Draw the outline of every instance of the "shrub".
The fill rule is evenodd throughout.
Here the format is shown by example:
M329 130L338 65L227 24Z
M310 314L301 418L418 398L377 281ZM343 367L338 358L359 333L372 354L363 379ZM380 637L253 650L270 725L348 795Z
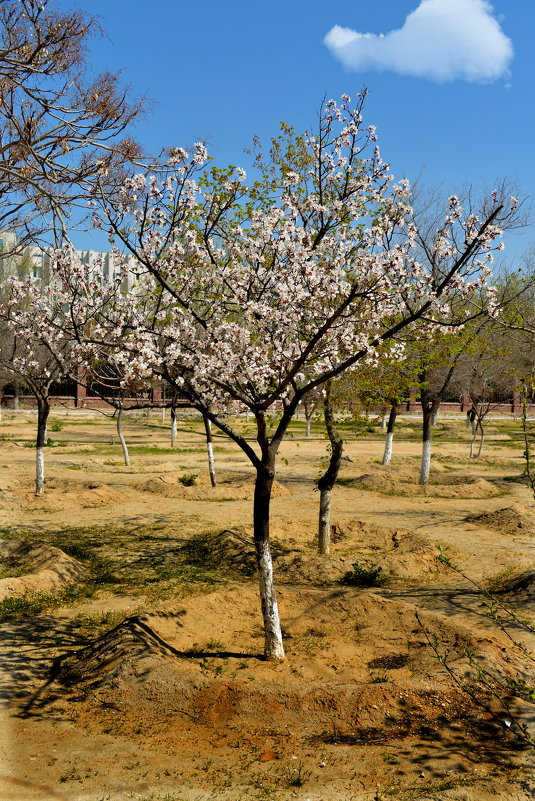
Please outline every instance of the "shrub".
M179 483L185 486L191 486L195 485L198 475L193 473L188 474L184 474L178 478Z
M358 563L353 563L353 570L348 572L341 580L342 585L367 587L376 586L383 583L386 579L382 572L382 567L378 566L373 562L368 566L361 567Z

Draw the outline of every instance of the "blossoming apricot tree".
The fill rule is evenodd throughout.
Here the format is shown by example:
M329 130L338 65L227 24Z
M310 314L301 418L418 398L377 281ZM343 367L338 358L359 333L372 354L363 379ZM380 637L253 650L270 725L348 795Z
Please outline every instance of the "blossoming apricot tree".
M91 342L91 330L95 320L119 289L125 277L124 266L118 258L116 276L111 282L103 283L98 281L94 271L79 263L71 247L54 252L53 271L49 281L36 280L31 274L5 276L0 299L0 365L6 367L26 385L35 397L38 411L36 442L36 495L43 494L45 482L45 468L44 449L47 439L47 423L50 410L50 389L53 382L68 377L79 379L81 370L88 376L98 365L103 353L102 345L96 346Z
M417 260L415 244L417 231L412 218L408 182L393 183L376 143L375 129L362 125L363 95L354 104L344 95L339 103L330 100L322 110L316 135L299 134L285 125L267 157L259 156L254 167L259 177L247 185L243 169L213 167L202 144L196 145L191 155L181 148L172 150L160 170L130 177L120 192L95 207L95 224L109 231L138 260L137 278L128 293L116 292L112 302L97 313L89 335L93 342L101 342L126 380L159 375L187 397L195 407L241 448L256 470L253 523L265 637L265 658L283 660L284 653L269 544L270 503L277 453L297 407L306 394L365 360L373 360L380 345L411 325L453 325L449 300L453 291L469 294L487 281L492 250L499 245L500 221L509 211L496 196L481 215L465 215L456 197L451 199L448 215L436 234L433 271ZM256 443L246 440L221 412L234 402L250 410L256 422Z

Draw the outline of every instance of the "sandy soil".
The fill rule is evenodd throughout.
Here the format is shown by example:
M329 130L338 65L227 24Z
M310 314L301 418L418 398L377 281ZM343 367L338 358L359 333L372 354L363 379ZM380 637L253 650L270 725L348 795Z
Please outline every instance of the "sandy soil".
M168 446L168 429L155 418L131 420L125 425L132 448L132 468L124 468L111 421L70 414L53 438L61 445L47 449L47 490L40 498L33 494L33 451L23 445L33 435L30 415L4 417L0 455L1 598L44 592L58 600L3 619L0 688L4 717L1 738L0 797L6 801L86 801L242 799L340 801L382 799L522 800L535 798L534 752L520 746L513 733L524 726L535 733L535 707L521 691L511 692L511 682L534 684L533 663L491 619L478 588L436 559L438 544L475 583L511 590L511 579L528 571L521 590L498 595L520 618L535 621L535 591L529 577L535 561L535 506L526 484L511 480L522 473L522 447L502 425L489 432L486 453L471 463L462 421L441 422L430 485L417 485L419 446L408 423L401 427L392 467L382 468L380 434L348 440L341 480L333 495L333 545L330 557L318 557L314 545L318 500L314 487L327 448L319 433L307 440L298 429L283 446L272 508L275 571L287 653L284 664L274 665L261 660L262 640L251 540L253 474L241 454L229 441L217 438L218 487L209 487L200 425L183 420L175 453ZM340 583L354 565L380 565L387 582L369 590ZM76 594L104 564L111 572L112 583L91 584L91 592ZM514 625L508 632L535 651L535 641ZM481 678L498 691L499 699L484 692ZM197 474L194 486L184 486L178 478Z

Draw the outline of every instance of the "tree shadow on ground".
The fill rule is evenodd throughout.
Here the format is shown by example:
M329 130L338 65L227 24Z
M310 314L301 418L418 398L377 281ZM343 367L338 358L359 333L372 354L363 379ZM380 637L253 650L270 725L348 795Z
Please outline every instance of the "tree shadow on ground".
M209 649L178 650L164 640L140 617L133 615L95 639L80 634L77 620L61 620L51 617L40 618L37 622L26 621L11 625L4 630L5 655L0 683L0 700L11 706L18 717L39 717L50 704L79 687L82 698L89 689L94 689L107 679L109 671L127 657L134 655L138 658L153 655L169 656L192 661L211 658L264 659L262 654ZM43 652L64 651L51 659L43 658ZM178 618L185 613L179 612L173 615Z

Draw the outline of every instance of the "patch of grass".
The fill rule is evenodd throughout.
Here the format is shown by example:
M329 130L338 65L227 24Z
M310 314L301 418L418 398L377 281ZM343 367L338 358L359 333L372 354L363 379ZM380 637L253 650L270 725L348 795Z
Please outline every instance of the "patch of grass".
M72 603L88 597L92 594L92 589L87 585L72 585L62 590L54 593L37 593L20 596L9 596L0 601L0 622L26 617L34 617L43 613Z
M59 419L53 419L49 424L49 428L51 431L58 432L62 431L64 427L64 421L63 421Z
M44 447L66 447L69 443L65 441L58 441L54 440L49 437L46 441ZM22 446L26 448L35 448L36 446L34 440L24 440Z
M511 579L519 575L524 572L526 568L514 565L510 565L501 571L489 578L484 583L484 587L487 592L493 593L497 593L501 592Z
M289 787L302 787L306 782L311 775L311 771L305 771L301 762L300 761L297 769L289 770L287 774L287 782Z
M87 637L95 638L106 631L115 627L121 623L129 616L133 614L138 614L140 610L135 610L129 609L115 611L109 610L104 612L91 614L80 613L75 616L71 622L71 629L81 635Z
M18 577L29 571L30 567L22 567L15 562L8 558L0 558L0 579Z
M95 550L82 544L72 543L62 545L62 550L69 555L86 565L89 569L92 583L97 585L112 584L117 582L113 572L114 568L114 562L110 559L98 554Z
M39 532L40 541L57 547L86 565L88 578L79 590L81 596L89 596L102 590L112 591L115 596L144 596L151 602L210 592L216 586L229 581L245 581L245 577L238 570L223 564L208 551L207 542L214 532L199 534L192 538L177 536L175 527L165 521L155 523L65 528L61 530ZM35 530L6 529L0 532L1 537L17 540L35 538Z
M181 447L178 444L173 448L165 446L153 445L139 445L133 444L129 446L129 450L134 453L141 455L159 455L189 453L205 453L206 449L202 446L198 447ZM224 453L228 452L228 449L218 446L214 446L213 449L214 453Z
M225 649L225 644L219 640L212 638L206 642L206 649L211 650L217 651L221 651Z
M362 566L358 563L353 563L353 570L348 572L340 581L340 583L349 586L366 587L377 586L385 583L386 579L382 572L382 568L374 563L367 566Z
M179 483L187 487L195 485L199 474L191 473L186 473L178 478Z

